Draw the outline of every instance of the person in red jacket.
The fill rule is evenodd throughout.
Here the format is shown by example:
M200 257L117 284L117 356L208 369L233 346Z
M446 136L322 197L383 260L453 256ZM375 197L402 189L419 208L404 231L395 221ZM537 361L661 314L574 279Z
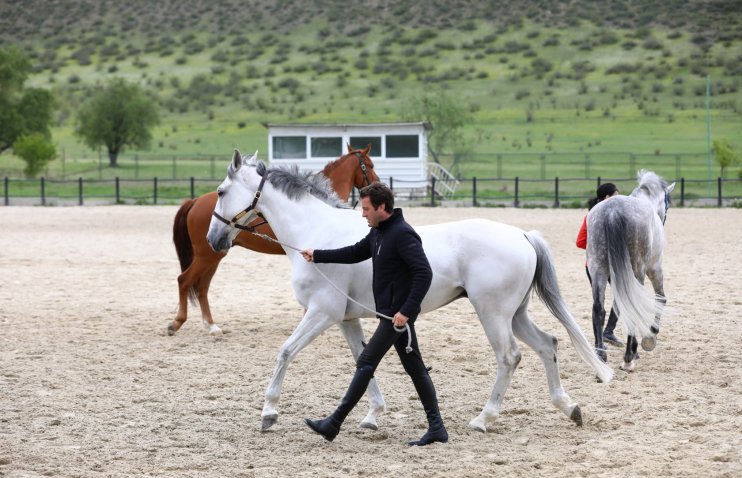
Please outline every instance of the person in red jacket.
M612 183L604 183L597 188L596 192L596 196L588 201L588 210L592 209L595 205L604 200L619 194L617 187ZM618 318L613 308L611 308L611 312L603 333L603 337L604 341L618 347L622 347L624 344L614 333ZM587 243L587 216L586 214L576 239L576 246L582 249L586 249ZM585 269L590 283L592 283L588 268L586 263Z

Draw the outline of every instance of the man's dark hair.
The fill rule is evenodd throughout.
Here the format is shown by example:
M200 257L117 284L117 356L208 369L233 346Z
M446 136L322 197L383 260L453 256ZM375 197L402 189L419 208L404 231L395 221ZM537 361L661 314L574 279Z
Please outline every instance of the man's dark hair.
M385 211L391 214L394 208L394 198L393 193L389 187L382 183L378 182L375 182L362 188L359 193L360 198L368 197L374 209L378 209L379 206L383 204Z

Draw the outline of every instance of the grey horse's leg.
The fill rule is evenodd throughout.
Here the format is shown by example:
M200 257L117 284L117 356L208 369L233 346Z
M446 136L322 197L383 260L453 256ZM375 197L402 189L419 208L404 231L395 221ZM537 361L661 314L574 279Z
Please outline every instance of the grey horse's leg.
M649 328L655 336L643 338L642 343L642 348L647 351L650 351L654 349L656 345L656 336L659 332L660 328L661 314L666 304L666 298L664 293L662 264L660 263L646 271L651 282L655 293L655 298L657 305L657 310L655 314L655 324Z
M597 355L605 362L607 362L607 357L606 348L603 341L603 327L604 327L606 311L604 307L605 295L607 280L601 280L601 277L595 277L592 281L593 304L592 309L592 322L595 341L595 347Z

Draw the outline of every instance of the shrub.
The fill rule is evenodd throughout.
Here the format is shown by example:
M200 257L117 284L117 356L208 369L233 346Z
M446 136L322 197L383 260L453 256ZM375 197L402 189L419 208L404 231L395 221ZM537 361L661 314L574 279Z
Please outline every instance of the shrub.
M22 136L16 139L13 144L13 148L16 155L20 157L26 164L24 171L27 177L34 177L51 161L56 157L56 148L40 133L33 133L31 134Z

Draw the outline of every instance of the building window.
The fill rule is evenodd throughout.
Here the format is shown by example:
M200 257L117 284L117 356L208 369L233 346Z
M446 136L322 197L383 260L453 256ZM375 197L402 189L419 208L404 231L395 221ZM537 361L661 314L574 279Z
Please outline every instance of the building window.
M418 135L386 135L386 157L391 158L415 158L419 157L419 139Z
M273 144L273 159L304 159L307 157L306 150L306 136L274 136L272 140Z
M373 157L377 157L381 156L381 137L350 137L350 143L352 148L357 150L361 150L366 148L370 143L371 147L369 155Z
M331 157L335 158L342 155L342 137L318 137L316 138L311 138L311 157Z

